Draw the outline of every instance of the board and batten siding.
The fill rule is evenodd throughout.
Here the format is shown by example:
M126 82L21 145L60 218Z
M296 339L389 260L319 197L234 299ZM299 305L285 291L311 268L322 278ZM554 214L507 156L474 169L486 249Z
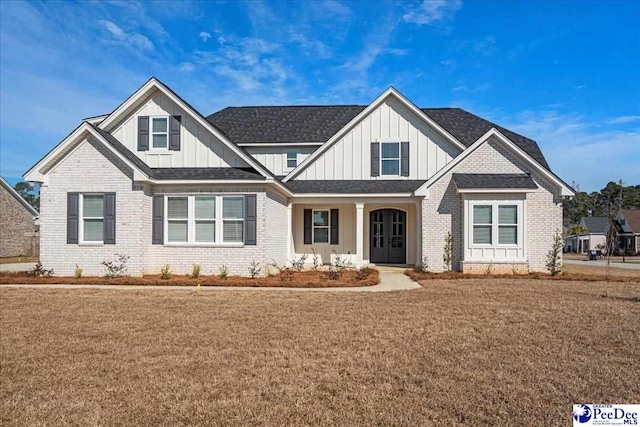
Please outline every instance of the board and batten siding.
M157 92L133 114L126 118L111 134L142 160L151 167L247 167L247 163L208 130L161 92ZM179 151L171 151L167 149L155 149L151 148L147 151L138 151L137 143L138 135L138 116L181 116L180 142L181 146ZM151 146L151 137L149 142Z
M409 176L403 179L428 179L460 153L460 149L453 145L421 119L395 99L389 98L356 125L352 129L297 176L295 180L350 180L387 179L391 177L371 177L371 142L394 142L409 141Z
M286 167L287 159L287 152L292 151L297 151L297 164L301 164L307 157L317 149L316 145L311 147L299 146L278 146L276 147L246 147L246 151L254 158L274 174L278 176L288 174L292 169Z

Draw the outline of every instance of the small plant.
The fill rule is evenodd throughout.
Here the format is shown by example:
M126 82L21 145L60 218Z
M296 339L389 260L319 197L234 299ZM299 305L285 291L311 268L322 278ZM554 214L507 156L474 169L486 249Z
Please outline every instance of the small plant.
M192 267L192 271L190 277L193 278L197 278L200 276L201 272L201 265L197 264L193 264Z
M329 270L324 273L323 276L325 279L332 280L337 280L341 278L345 270L351 266L351 263L349 259L338 254L336 254L334 250L334 256L332 264L329 265Z
M429 268L428 264L427 257L424 257L422 261L414 266L413 270L417 273L424 273L428 272Z
M563 244L563 240L559 230L556 230L552 246L547 255L546 267L552 276L558 275L562 271L561 259Z
M39 261L32 269L27 272L28 277L29 276L36 277L50 277L54 275L54 270L52 269L47 269L43 268L43 266Z
M74 272L74 276L76 279L80 279L81 278L83 273L83 269L78 266L78 264L76 264Z
M112 261L103 261L102 264L106 271L105 276L111 278L126 276L128 270L127 263L130 257L125 254L116 254L116 260Z
M493 274L493 267L494 267L492 262L490 262L485 269L485 273L486 275L490 275Z
M290 268L285 265L284 266L280 266L275 260L272 260L272 264L269 265L273 266L277 271L278 269L278 277L281 282L287 282L292 280L293 278L293 272Z
M373 273L373 269L369 267L365 267L358 269L356 272L356 280L361 281L365 280Z
M312 256L312 260L313 264L312 265L312 269L313 271L317 271L320 267L321 265L320 261L320 257L317 253L313 247L311 247L313 255Z
M219 267L219 271L218 275L220 279L225 280L228 278L228 267L224 264Z
M340 279L341 275L338 271L334 269L332 265L330 265L328 270L324 272L322 276L326 280L336 280Z
M605 290L605 292L601 295L603 299L604 298L608 298L610 296L609 291L610 290Z
M161 269L161 279L166 280L170 279L171 274L170 267L168 264L165 264Z
M305 262L308 256L305 252L304 254L297 258L298 259L294 258L294 259L290 261L292 268L299 272L303 270Z
M444 241L445 242L444 247L443 260L446 271L451 271L452 261L452 239L451 232L447 232Z
M253 260L249 268L249 273L250 271L251 278L256 278L260 275L262 268L260 265L260 263Z

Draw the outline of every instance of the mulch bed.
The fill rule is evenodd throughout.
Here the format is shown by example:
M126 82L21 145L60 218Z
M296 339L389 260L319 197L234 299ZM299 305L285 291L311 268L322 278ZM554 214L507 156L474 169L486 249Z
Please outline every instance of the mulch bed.
M418 282L426 280L447 280L470 279L508 279L512 280L517 279L554 280L561 281L576 281L599 282L603 281L616 282L640 282L640 274L636 277L611 275L607 276L603 274L564 273L554 276L543 273L515 274L473 274L451 271L439 273L423 272L417 272L413 270L407 270L406 273L411 279Z
M259 287L329 288L334 287L354 287L373 286L379 283L378 271L374 269L368 269L368 274L350 270L345 271L340 278L333 280L326 277L324 271L309 271L293 272L289 275L277 275L268 277L252 278L236 276L230 276L225 279L215 276L201 276L197 278L192 278L187 275L173 275L168 279L162 279L160 275L146 275L139 277L132 276L113 278L90 276L78 278L66 276L38 277L29 276L27 272L0 273L0 284L88 284L111 285L143 285L166 286L236 286Z

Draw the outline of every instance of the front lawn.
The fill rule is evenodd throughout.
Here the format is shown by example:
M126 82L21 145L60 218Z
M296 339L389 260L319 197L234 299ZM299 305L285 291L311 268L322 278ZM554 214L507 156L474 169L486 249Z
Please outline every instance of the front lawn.
M420 290L383 293L339 293L275 291L109 290L0 289L0 425L479 425L570 425L572 403L636 403L640 401L640 284L634 283L550 281L523 279L467 279L463 280L428 280Z

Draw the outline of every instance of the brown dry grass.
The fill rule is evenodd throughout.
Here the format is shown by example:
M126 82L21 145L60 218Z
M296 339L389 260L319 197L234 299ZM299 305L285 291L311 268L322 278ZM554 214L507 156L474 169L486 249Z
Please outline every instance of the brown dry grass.
M427 281L420 290L390 293L309 293L274 291L255 292L156 291L1 289L0 425L7 425L522 425L569 425L572 403L615 403L640 401L640 289L639 284L529 280L470 280Z
M426 272L417 272L413 270L406 270L407 275L416 281L441 280L470 280L477 279L512 280L517 280L572 281L595 282L603 281L618 282L640 282L640 270L625 269L619 268L610 268L608 275L605 267L574 265L566 265L562 267L562 274L554 276L543 273L515 274L471 274L454 271L450 271L438 273Z
M309 271L293 272L288 276L276 275L269 277L252 278L233 276L223 279L218 276L202 276L195 278L183 275L171 275L169 279L162 279L160 275L146 275L142 277L123 277L113 278L89 276L78 278L65 276L37 277L29 276L26 272L0 273L0 284L89 284L114 285L197 286L239 286L262 287L289 287L312 288L343 287L371 286L379 284L379 275L376 269L367 269L368 275L359 277L356 270L345 270L339 279L331 280L324 277L325 272L319 271Z

